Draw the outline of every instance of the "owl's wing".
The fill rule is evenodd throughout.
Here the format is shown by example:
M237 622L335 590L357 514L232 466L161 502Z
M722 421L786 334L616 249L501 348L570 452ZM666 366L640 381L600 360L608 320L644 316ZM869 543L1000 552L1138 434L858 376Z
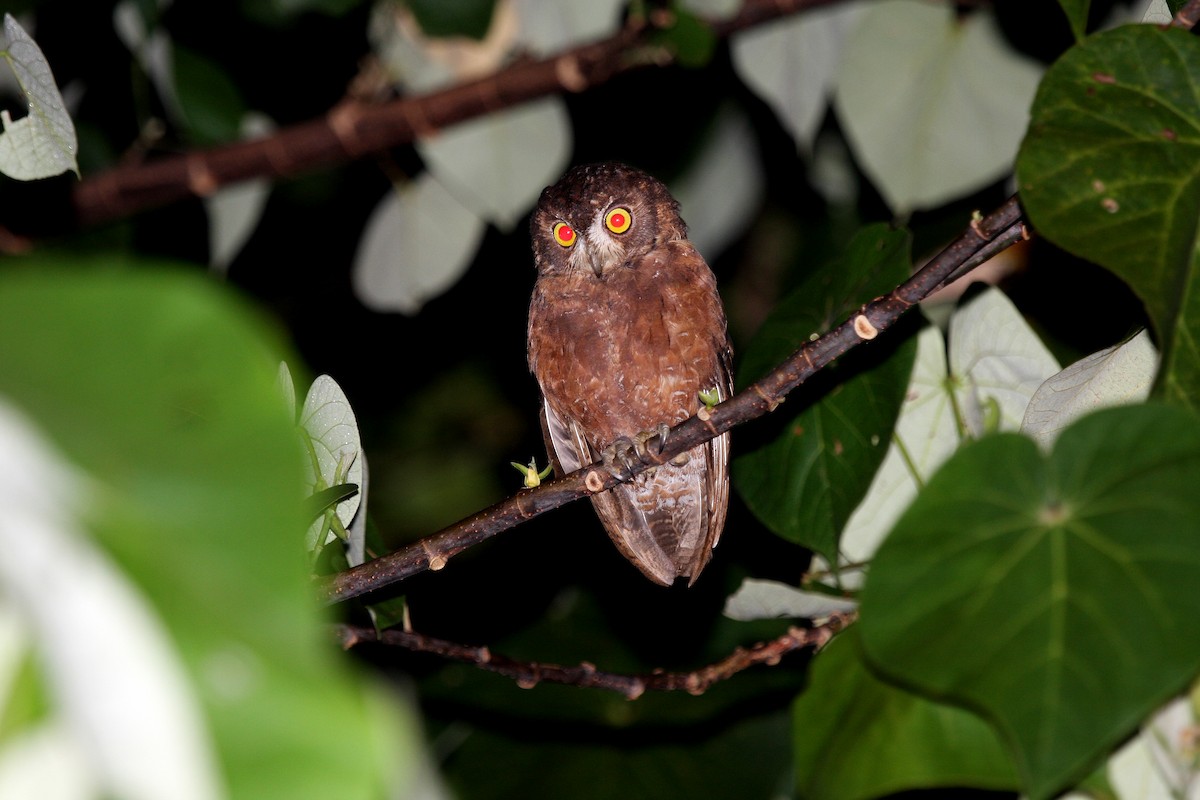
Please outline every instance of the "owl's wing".
M615 486L611 490L592 496L592 503L604 527L620 552L651 580L663 585L671 585L680 572L672 557L678 534L673 523L656 510L662 499L662 482L643 472L632 483ZM544 439L558 476L602 459L588 445L579 426L559 416L547 403L543 402L541 418ZM698 476L692 476L683 485L675 481L668 488L679 488L685 493L698 490Z
M556 475L562 475L576 470L587 464L593 463L596 458L577 425L567 422L552 410L547 402L543 401L541 416L542 430L547 452L554 463Z

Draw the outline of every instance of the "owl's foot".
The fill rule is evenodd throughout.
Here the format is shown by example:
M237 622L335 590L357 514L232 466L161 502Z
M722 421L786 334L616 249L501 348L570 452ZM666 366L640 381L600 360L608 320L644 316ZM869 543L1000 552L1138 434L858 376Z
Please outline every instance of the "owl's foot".
M602 452L603 462L612 475L622 480L628 480L635 465L655 463L654 456L661 452L666 442L671 427L664 423L660 423L655 430L641 432L632 437L619 437ZM652 454L647 443L656 437L660 440Z

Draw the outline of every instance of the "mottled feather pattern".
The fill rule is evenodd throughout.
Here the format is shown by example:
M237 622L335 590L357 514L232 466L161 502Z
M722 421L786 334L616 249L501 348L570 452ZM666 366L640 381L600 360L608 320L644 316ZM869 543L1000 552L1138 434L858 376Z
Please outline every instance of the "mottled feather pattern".
M723 310L712 271L689 241L675 201L661 182L641 171L618 163L578 167L544 192L530 224L537 278L531 303L528 335L529 363L544 395L544 430L551 458L565 471L596 462L615 441L676 424L695 414L701 405L698 392L716 387L722 399L731 395L730 350ZM685 464L664 464L591 499L599 517L619 550L651 580L668 585L681 575L693 582L707 563L723 527L728 497L728 438L728 433L690 451ZM619 233L606 225L606 215L615 210L632 218L627 230ZM552 232L559 222L571 227L577 237L569 247L559 243Z

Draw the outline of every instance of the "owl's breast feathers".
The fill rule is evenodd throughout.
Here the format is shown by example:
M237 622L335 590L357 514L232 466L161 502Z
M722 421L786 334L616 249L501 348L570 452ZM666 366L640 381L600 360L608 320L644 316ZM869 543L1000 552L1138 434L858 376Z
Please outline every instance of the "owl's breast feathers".
M611 270L600 280L589 270L543 274L536 283L530 312L529 362L544 394L547 445L566 471L595 461L614 440L683 421L700 408L699 391L717 388L722 400L732 394L726 321L712 272L691 243L678 239L653 250L634 265ZM728 434L689 451L686 465L665 464L592 499L598 513L618 549L651 579L668 585L680 574L694 580L708 560L724 522L728 488Z

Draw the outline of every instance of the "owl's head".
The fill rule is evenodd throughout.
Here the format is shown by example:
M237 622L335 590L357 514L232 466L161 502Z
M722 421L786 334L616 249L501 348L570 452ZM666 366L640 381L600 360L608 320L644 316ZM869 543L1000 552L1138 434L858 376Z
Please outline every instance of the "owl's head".
M617 163L602 163L575 167L557 183L545 189L531 219L531 237L538 274L587 270L599 279L619 268L633 266L646 254L668 242L686 237L686 227L678 212L678 204L661 182L641 170Z

